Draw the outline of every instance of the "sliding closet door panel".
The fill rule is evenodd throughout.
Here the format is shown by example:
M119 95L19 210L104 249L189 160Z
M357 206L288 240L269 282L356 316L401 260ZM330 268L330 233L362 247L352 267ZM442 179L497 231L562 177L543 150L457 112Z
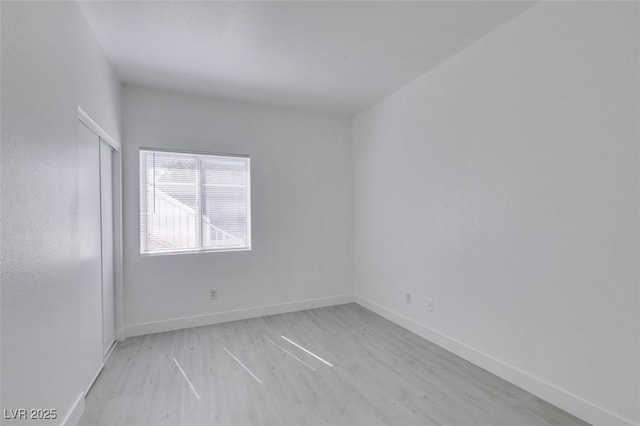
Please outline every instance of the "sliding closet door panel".
M101 164L100 173L101 188L102 248L102 304L103 326L103 353L105 357L108 351L115 339L115 309L114 305L115 293L114 285L113 226L113 194L112 171L112 149L106 142L100 141L100 160Z
M81 336L83 357L82 374L83 386L88 387L99 371L103 364L102 295L102 264L100 181L100 148L98 136L82 123L78 122L78 133L79 149L78 153L79 167L79 244L81 263Z

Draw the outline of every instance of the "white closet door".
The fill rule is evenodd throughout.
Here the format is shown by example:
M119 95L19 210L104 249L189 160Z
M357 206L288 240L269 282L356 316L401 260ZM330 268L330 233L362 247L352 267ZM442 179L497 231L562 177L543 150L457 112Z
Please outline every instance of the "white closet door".
M102 278L101 207L100 195L101 191L100 178L100 150L99 137L79 121L78 128L79 149L78 153L79 169L79 245L81 264L81 280L80 284L81 310L81 329L82 357L83 361L82 372L83 385L89 387L99 372L103 364Z
M112 155L113 151L110 145L100 140L100 170L101 192L102 246L102 293L103 357L107 356L108 352L115 340L115 308L114 304L115 294L114 286L113 225L113 195L112 172Z

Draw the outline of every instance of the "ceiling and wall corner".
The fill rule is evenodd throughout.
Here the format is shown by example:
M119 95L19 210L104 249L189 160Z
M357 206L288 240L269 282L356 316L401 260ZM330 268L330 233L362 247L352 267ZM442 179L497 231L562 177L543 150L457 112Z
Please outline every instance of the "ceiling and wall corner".
M124 83L168 89L232 100L350 115L359 112L393 92L500 26L531 6L534 2L514 1L428 1L424 2L82 2L82 8L105 52Z

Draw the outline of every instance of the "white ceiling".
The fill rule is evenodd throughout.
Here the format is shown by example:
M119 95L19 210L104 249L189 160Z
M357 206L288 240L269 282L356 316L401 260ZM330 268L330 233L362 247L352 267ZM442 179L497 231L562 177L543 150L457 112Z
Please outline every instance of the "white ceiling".
M85 14L107 56L123 82L264 104L301 108L349 115L359 112L418 77L531 6L530 2L512 1L482 2L433 1L415 2L158 2L82 2Z

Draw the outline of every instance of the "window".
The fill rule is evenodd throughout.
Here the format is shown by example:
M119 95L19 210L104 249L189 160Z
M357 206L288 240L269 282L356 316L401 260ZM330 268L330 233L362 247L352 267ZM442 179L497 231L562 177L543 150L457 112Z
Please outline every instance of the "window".
M236 250L251 249L250 191L250 158L243 156L200 154L142 149L140 155L140 254Z

